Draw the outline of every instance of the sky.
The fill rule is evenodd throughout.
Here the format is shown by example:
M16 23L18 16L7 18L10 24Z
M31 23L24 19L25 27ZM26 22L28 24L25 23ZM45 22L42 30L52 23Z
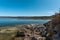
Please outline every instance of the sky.
M59 11L60 5L60 0L0 0L0 16L50 16L54 14L54 13Z

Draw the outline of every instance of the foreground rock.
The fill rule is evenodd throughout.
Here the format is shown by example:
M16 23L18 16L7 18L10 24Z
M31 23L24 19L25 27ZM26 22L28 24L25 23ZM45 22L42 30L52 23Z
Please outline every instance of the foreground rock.
M45 40L45 37L41 37L40 33L44 31L45 31L46 27L42 24L29 24L27 25L19 25L16 27L9 27L5 28L0 28L1 29L0 32L0 33L4 33L9 34L14 33L11 35L11 39L9 40Z
M52 16L51 21L44 24L47 28L48 32L50 35L50 39L53 40L60 40L60 12L58 13L56 13L56 14Z

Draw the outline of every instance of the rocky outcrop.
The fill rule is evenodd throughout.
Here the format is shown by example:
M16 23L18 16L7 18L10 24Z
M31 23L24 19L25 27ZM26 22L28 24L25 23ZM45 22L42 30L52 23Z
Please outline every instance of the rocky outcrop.
M51 17L51 21L48 22L44 24L45 28L46 26L49 31L47 32L51 35L51 39L56 40L60 40L60 37L56 37L59 35L60 35L60 13L57 13ZM52 39L52 37L53 37L53 38Z
M25 40L41 40L41 39L45 40L45 37L42 37L40 34L40 32L44 32L46 27L42 24L30 24L28 25L22 25L22 27L18 27L19 30L18 30L13 38L15 39L13 40L16 40L20 38L23 38ZM23 31L22 32L22 30L23 30Z

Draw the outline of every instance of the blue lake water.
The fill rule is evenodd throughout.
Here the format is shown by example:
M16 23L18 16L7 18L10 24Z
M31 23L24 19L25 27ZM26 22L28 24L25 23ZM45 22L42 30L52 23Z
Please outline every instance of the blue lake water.
M13 18L0 18L0 27L5 26L11 26L24 24L35 24L40 23L38 24L43 23L45 23L49 21L50 20L44 20L36 19L38 20L26 19L19 19L15 18L17 19Z

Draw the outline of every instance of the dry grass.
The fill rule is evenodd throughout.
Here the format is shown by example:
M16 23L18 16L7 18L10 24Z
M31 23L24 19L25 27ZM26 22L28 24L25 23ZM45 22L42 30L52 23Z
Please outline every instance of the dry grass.
M15 33L0 33L0 40L11 40L12 39L12 35Z

